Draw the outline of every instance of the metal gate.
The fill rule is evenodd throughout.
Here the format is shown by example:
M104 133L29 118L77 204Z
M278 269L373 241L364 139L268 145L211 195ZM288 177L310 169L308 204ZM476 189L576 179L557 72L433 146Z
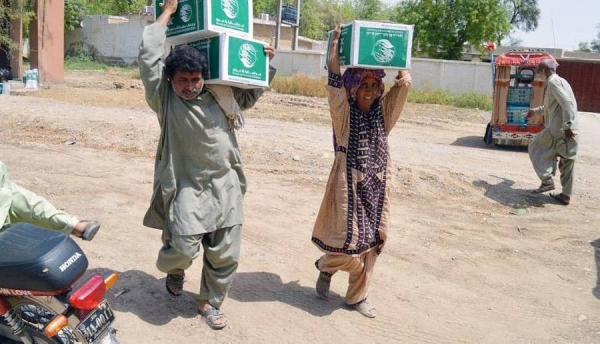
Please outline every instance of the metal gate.
M574 60L558 59L559 66L557 69L558 74L569 82L572 88L576 98L579 111L593 112L600 113L600 60Z

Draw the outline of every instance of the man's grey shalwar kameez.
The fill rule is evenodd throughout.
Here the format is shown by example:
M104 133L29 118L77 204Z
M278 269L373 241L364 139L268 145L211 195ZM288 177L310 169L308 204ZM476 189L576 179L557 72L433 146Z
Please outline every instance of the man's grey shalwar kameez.
M551 74L547 81L543 105L534 109L535 113L544 113L545 127L529 144L529 155L535 170L544 185L553 184L552 178L556 171L557 159L560 158L559 165L562 194L571 197L573 189L573 179L575 158L577 153L578 137L577 103L572 90L568 82L556 74ZM567 139L564 133L565 129L571 129L575 135L572 139Z
M150 206L144 218L144 225L163 230L163 246L159 253L157 264L158 269L169 274L181 274L199 254L201 244L204 249L204 262L200 295L200 300L208 300L212 306L219 308L236 271L240 252L241 230L243 219L243 196L246 190L246 179L243 171L240 151L230 119L231 115L222 110L232 108L231 102L239 104L239 110L250 108L263 93L263 89L241 89L225 86L231 97L217 100L218 95L210 91L204 91L194 100L184 100L177 95L163 72L164 64L162 59L166 36L166 25L155 23L145 28L139 54L139 64L149 106L156 112L161 129L155 163L154 190Z

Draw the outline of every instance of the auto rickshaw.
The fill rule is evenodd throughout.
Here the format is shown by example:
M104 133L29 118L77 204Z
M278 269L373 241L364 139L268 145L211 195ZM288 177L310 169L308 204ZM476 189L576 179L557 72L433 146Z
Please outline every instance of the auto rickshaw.
M553 56L542 50L513 50L498 56L492 61L493 75L493 108L491 120L486 129L483 141L488 144L519 146L527 146L531 140L544 128L544 118L542 114L536 114L528 118L527 113L528 109L542 105L544 94L544 81L535 77L535 70L539 63L546 59L551 59L556 62Z

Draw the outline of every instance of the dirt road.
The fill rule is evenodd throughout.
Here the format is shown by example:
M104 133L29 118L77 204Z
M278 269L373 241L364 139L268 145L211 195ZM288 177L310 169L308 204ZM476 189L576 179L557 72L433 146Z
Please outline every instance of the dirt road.
M143 107L114 107L109 96L100 89L90 103L106 101L105 107L29 96L25 93L0 98L0 158L7 166L13 180L51 199L55 204L83 218L99 219L104 227L92 243L81 242L94 270L114 269L120 272L120 279L109 295L116 313L118 336L123 343L302 343L351 342L374 343L600 343L599 299L600 255L599 209L600 116L581 113L582 130L574 199L568 208L557 204L547 195L535 195L527 191L539 186L525 150L485 147L481 139L489 114L479 111L411 104L390 137L393 170L393 223L390 240L376 267L369 299L379 312L377 319L367 319L342 306L348 276L341 273L333 278L331 300L324 302L315 297L314 286L317 275L313 262L320 254L309 238L333 158L325 100L267 94L247 116L247 125L239 134L249 181L241 265L223 310L231 326L221 331L210 330L195 313L201 264L198 260L187 274L184 296L175 299L165 292L164 277L154 266L161 234L140 224L151 194L153 154L159 129L153 114ZM141 91L124 89L134 97L141 97Z

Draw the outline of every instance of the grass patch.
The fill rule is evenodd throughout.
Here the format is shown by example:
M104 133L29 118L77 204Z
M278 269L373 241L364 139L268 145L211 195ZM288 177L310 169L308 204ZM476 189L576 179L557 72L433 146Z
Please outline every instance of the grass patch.
M447 105L462 108L470 108L491 111L493 107L493 100L491 96L472 92L461 94L454 94L444 90L422 91L411 90L408 97L408 101L412 103L427 104L432 104Z
M271 88L277 92L283 94L289 94L313 97L327 97L326 88L327 79L324 77L315 77L302 74L294 74L296 75L284 76L275 76L271 84Z
M65 69L68 71L110 71L129 79L137 80L141 80L140 72L138 66L113 66L98 62L89 57L68 57L65 61Z
M70 57L65 60L65 69L68 70L106 70L110 67L105 64L98 62L94 61L90 58L86 57Z
M470 108L491 111L493 106L493 101L491 96L473 92L461 94L454 94L444 90L422 91L417 91L413 89L409 93L408 102L412 103L448 105L463 108ZM296 74L285 76L275 76L271 85L272 89L281 94L289 94L324 98L327 97L326 89L327 77L314 77L302 74ZM387 91L393 85L386 85Z

